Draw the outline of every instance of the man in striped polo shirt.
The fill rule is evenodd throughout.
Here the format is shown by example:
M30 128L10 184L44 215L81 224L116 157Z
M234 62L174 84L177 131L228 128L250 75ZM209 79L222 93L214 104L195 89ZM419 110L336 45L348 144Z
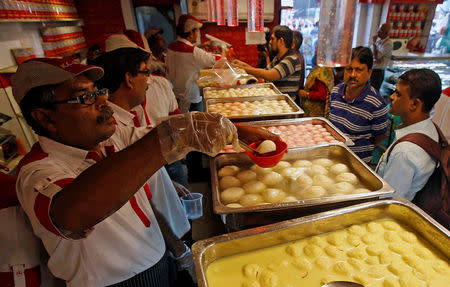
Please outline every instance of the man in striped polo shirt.
M300 76L302 71L302 66L299 59L292 49L293 33L291 29L286 26L277 26L274 28L269 42L272 53L277 54L269 65L268 65L266 69L255 68L239 60L234 60L233 64L245 70L246 72L264 80L273 82L275 85L282 93L287 94L294 100L295 100L298 93Z
M330 121L350 138L354 141L355 145L350 147L364 162L369 163L372 157L372 153L375 145L385 138L387 129L387 107L385 102L377 90L370 85L369 80L372 72L373 60L373 54L369 48L360 46L352 49L351 63L345 67L344 79L344 83L338 85L333 88L330 101Z

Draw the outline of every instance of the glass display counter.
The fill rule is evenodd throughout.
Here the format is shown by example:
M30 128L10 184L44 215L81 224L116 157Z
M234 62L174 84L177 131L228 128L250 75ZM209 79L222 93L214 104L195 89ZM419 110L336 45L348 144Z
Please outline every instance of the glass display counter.
M392 56L392 64L386 69L384 81L380 91L383 96L387 97L393 93L399 76L408 70L412 69L427 68L433 70L440 76L442 83L442 90L450 86L450 54L438 55L424 54L419 56L414 54L413 55L407 54L409 55L396 56Z

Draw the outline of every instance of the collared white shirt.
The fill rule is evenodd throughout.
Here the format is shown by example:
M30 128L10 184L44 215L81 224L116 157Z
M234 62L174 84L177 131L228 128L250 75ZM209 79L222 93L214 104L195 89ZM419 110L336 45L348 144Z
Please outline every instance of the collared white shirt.
M147 182L151 193L152 193L152 202L155 208L164 216L175 235L181 238L184 234L190 230L190 225L184 208L168 174L164 166L162 168L155 172ZM116 133L111 137L113 140L117 133L128 133L123 130L134 130L134 115L113 103L109 102L109 106L114 110L114 117L117 123ZM138 128L143 129L148 131L151 129L145 128Z
M202 99L196 82L198 78L200 69L212 67L216 61L222 57L205 51L195 46L187 40L180 37L178 37L176 42L169 44L167 56L168 74L168 78L172 83L174 87L174 93L179 98L185 97L188 102L193 103L199 103Z
M378 54L379 62L375 62L374 58L373 69L379 69L384 70L388 65L390 61L392 53L393 48L393 44L391 38L390 40L389 35L387 38L383 39L378 38L375 44L377 48Z
M85 238L75 240L68 238L66 233L55 226L50 218L49 211L52 198L62 189L89 167L97 162L101 157L96 153L65 145L48 138L40 136L39 141L25 157L22 162L18 175L16 188L19 200L31 223L34 232L42 241L49 255L48 267L55 276L65 280L68 286L80 286L93 287L110 285L126 280L156 264L163 257L165 250L165 243L150 204L148 196L144 189L140 188L126 204L92 228ZM130 141L140 137L144 130L119 134L109 141L113 146L102 143L102 148L106 154L130 145Z
M391 153L386 163L386 156L391 147L383 154L375 171L395 189L394 196L401 196L411 201L417 192L423 188L436 167L436 161L427 152L417 145L410 142L401 142L395 146ZM423 133L438 142L438 134L430 118L406 127L396 130L396 140L410 133Z
M132 111L136 112L140 122L140 126L150 126L155 127L160 123L162 118L172 115L180 113L177 101L172 89L169 81L163 77L155 75L150 75L147 82L148 86L145 99L143 103L133 108Z

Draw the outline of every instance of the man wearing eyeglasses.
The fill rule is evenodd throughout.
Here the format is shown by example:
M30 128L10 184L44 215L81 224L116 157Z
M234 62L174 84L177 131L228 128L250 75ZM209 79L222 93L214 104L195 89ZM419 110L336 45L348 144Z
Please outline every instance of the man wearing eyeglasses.
M143 187L147 179L164 165L184 157L187 152L195 150L214 156L229 142L237 139L236 127L228 120L220 115L203 113L192 113L174 116L164 121L154 129L142 128L123 128L117 133L112 110L108 105L106 90L97 91L93 83L104 75L100 67L65 62L59 59L36 58L21 64L12 80L13 93L27 122L39 136L39 140L20 163L17 180L17 192L19 200L30 221L34 232L43 242L50 257L48 263L49 268L54 275L65 280L69 286L169 286L169 274L165 243L149 202L152 193ZM252 141L263 136L243 134L239 136Z

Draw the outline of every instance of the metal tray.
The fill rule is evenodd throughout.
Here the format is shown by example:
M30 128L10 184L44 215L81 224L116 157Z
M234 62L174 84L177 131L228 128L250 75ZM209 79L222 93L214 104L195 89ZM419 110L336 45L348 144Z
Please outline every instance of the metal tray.
M236 98L208 99L206 100L205 104L205 108L206 112L210 112L208 107L212 104L223 103L237 102L241 102L248 101L248 102L265 100L285 100L294 110L294 112L287 113L273 114L255 115L237 116L233 116L227 117L232 121L238 122L247 121L265 120L274 119L290 118L294 118L303 117L304 111L287 95L281 94L283 95L265 96L259 96Z
M322 157L336 159L340 162L347 164L360 180L371 192L367 193L343 195L328 197L300 200L296 202L288 202L273 204L269 204L238 208L234 208L228 207L220 202L220 193L218 171L222 167L226 165L234 164L238 166L249 166L253 164L248 156L244 153L222 154L210 159L211 178L213 197L213 209L215 213L222 214L222 218L228 231L234 231L257 226L268 224L315 213L375 199L381 196L386 196L394 194L394 189L372 170L347 147L343 144L328 144L330 145L291 149L283 156L283 160L312 159Z
M351 206L344 208L312 215L265 226L222 235L199 241L194 244L192 249L197 277L199 287L208 287L205 274L207 267L214 261L224 257L273 246L308 237L343 229L355 224L362 224L375 220L385 218L393 219L407 226L441 252L450 260L450 231L445 228L412 203L402 198L395 198L390 199L374 201Z
M338 129L327 119L323 117L308 117L304 118L291 119L275 120L259 121L251 122L244 123L250 125L262 126L266 127L267 126L290 125L295 125L310 124L321 125L326 128L329 133L336 139L344 143L348 146L354 145L354 142L348 137Z
M273 83L261 83L257 84L239 85L238 85L226 87L206 87L202 89L203 100L205 101L208 99L214 99L205 97L205 91L216 90L228 90L232 88L237 89L247 89L257 87L266 87L272 89L277 94L282 94L278 89ZM232 97L235 98L239 98L237 97Z

